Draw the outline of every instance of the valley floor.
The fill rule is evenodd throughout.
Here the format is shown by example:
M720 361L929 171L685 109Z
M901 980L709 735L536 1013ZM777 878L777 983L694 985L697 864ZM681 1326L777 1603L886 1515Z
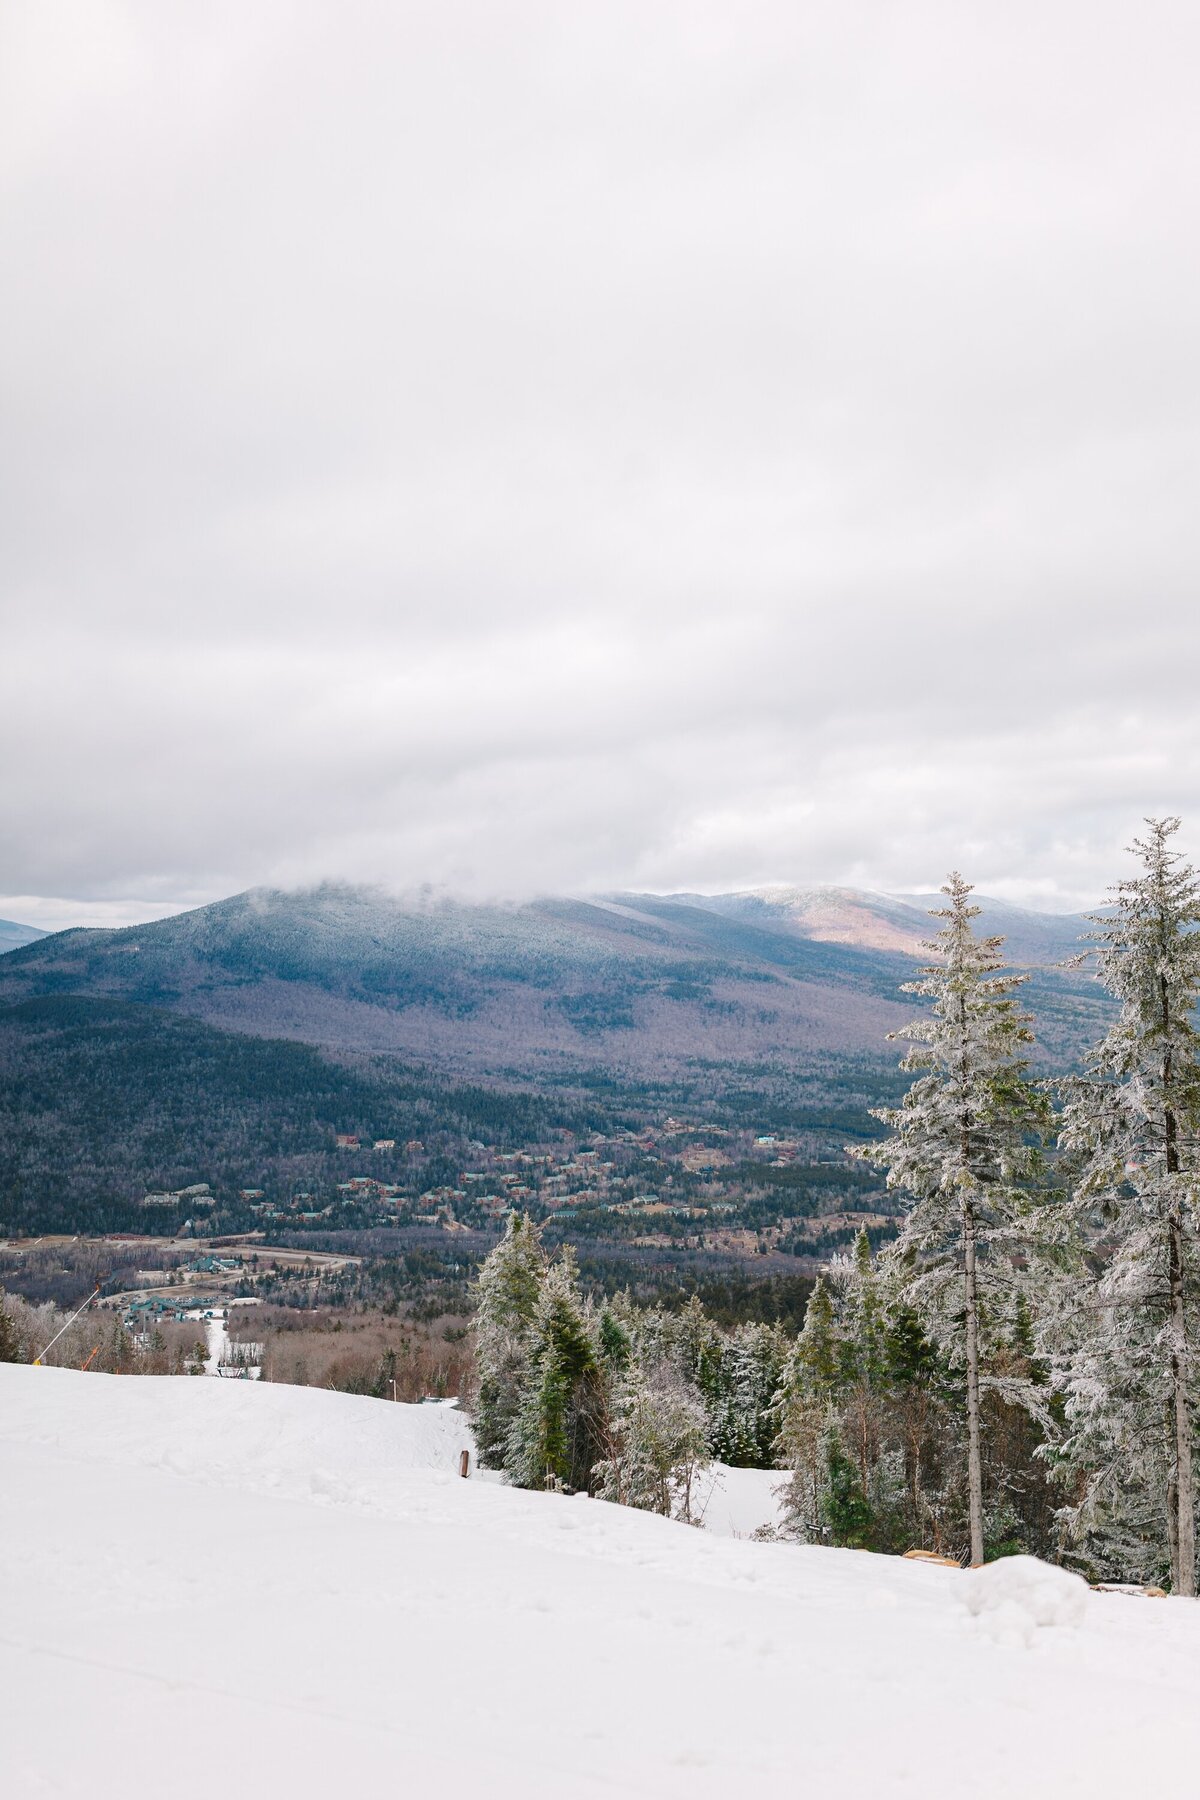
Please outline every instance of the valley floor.
M222 1790L299 1800L309 1796L686 1797L836 1793L843 1800L1106 1796L1191 1792L1200 1760L1200 1612L1195 1603L1088 1594L1027 1564L971 1575L862 1554L738 1541L718 1531L746 1528L771 1499L766 1477L731 1482L702 1532L594 1501L525 1494L455 1474L467 1427L452 1407L402 1407L313 1389L180 1378L126 1378L0 1365L0 1793L18 1800L160 1792L185 1800Z

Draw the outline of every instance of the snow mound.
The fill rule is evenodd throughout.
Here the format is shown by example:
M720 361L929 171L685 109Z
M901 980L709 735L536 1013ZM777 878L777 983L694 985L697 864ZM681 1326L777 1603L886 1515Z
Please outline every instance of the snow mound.
M762 1528L776 1528L782 1521L784 1510L780 1491L789 1478L782 1471L736 1468L715 1461L696 1477L693 1486L693 1513L709 1533L722 1537L751 1538Z
M972 1572L966 1578L966 1603L968 1611L979 1620L982 1629L996 1641L1032 1647L1038 1632L1047 1628L1075 1628L1084 1622L1090 1600L1087 1584L1077 1575L1030 1556L1006 1557Z

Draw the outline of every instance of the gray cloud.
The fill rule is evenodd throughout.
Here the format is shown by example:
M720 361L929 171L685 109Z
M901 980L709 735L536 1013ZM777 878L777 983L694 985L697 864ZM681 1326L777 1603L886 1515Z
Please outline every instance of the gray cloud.
M38 921L143 916L253 883L338 875L491 891L831 879L924 888L958 863L985 888L1059 905L1098 894L1143 812L1182 810L1200 847L1200 762L1192 721L1196 647L1200 130L1191 93L1200 22L1184 5L839 6L221 5L46 3L8 10L0 69L0 232L4 261L0 803L6 913Z

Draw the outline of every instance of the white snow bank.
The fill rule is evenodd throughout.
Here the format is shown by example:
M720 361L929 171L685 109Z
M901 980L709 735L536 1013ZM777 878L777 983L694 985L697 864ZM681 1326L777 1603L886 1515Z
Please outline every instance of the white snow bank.
M783 1508L777 1491L787 1482L787 1474L781 1471L735 1468L715 1462L695 1480L693 1488L693 1511L706 1530L724 1537L752 1538L761 1527L776 1527L783 1517Z
M963 1578L967 1611L979 1620L982 1628L996 1641L1030 1646L1040 1628L1072 1628L1084 1622L1090 1593L1086 1583L1077 1575L1028 1556L1013 1556L970 1572Z
M534 1800L730 1800L731 1795L837 1793L841 1800L1007 1800L1013 1793L1078 1800L1190 1790L1200 1753L1200 1612L1194 1604L1082 1594L1081 1627L1023 1630L1018 1644L995 1640L966 1605L974 1576L860 1553L738 1542L590 1500L526 1494L455 1474L466 1423L450 1408L407 1407L270 1384L116 1377L0 1365L0 1793L15 1800L104 1800L145 1792L208 1800L215 1782L289 1800L408 1795ZM1002 1602L1038 1615L1043 1601L1009 1596ZM980 1581L1018 1582L1003 1564Z
M205 1380L197 1377L129 1377L88 1376L102 1385L93 1405L77 1405L64 1394L48 1406L47 1384L27 1381L3 1388L3 1433L54 1446L88 1462L159 1468L212 1485L292 1497L355 1498L365 1507L378 1510L397 1474L418 1470L457 1473L460 1449L474 1447L466 1417L452 1406L395 1404L324 1390ZM36 1370L58 1382L72 1371Z

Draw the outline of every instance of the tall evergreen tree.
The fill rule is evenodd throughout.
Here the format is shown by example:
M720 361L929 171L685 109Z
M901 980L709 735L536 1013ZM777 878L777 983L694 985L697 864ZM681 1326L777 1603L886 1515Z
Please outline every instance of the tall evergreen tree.
M822 1405L829 1406L835 1402L845 1379L846 1350L842 1334L835 1318L834 1307L825 1276L821 1275L817 1279L807 1305L804 1324L797 1342L794 1361L801 1374L801 1383Z
M710 1415L715 1411L722 1393L725 1350L725 1335L708 1316L699 1297L693 1294L673 1321L663 1321L664 1329L656 1354L654 1343L646 1341L648 1334L643 1330L643 1349L649 1361L653 1362L674 1353L688 1379L695 1384Z
M953 1458L959 1437L952 1409L953 1393L945 1359L930 1341L912 1307L897 1305L889 1314L887 1337L887 1368L890 1396L891 1428L899 1447L909 1545L946 1551L951 1547L946 1541L944 1526L949 1484L945 1463Z
M918 1075L899 1108L877 1111L891 1135L856 1153L887 1168L887 1182L907 1195L911 1206L889 1259L900 1272L899 1301L911 1307L930 1337L965 1375L970 1557L974 1565L984 1556L980 1385L989 1377L988 1325L1000 1302L1010 1299L1013 1263L1006 1257L1036 1165L1036 1141L1049 1119L1046 1101L1025 1076L1024 1048L1032 1041L1028 1019L1012 996L1025 977L1002 972L1000 937L976 937L972 923L981 910L970 902L971 886L954 872L942 890L949 904L933 913L946 922L927 947L941 959L903 989L934 1002L929 1013L896 1035L913 1044L901 1067Z
M476 1365L476 1380L471 1412L479 1459L484 1467L503 1468L529 1361L530 1338L547 1265L538 1227L526 1216L514 1211L509 1215L505 1236L484 1261L475 1288L476 1311L471 1325Z
M574 1254L565 1246L541 1284L529 1333L527 1371L508 1438L504 1464L514 1482L521 1486L586 1488L607 1441L605 1396L595 1339L578 1292Z
M850 1257L839 1269L845 1288L845 1311L848 1442L857 1461L863 1493L869 1490L872 1465L878 1459L882 1411L887 1387L886 1316L880 1276L874 1266L869 1237L864 1227L855 1236Z
M1121 1006L1117 1020L1090 1056L1085 1077L1068 1085L1060 1141L1079 1166L1070 1214L1085 1235L1093 1283L1083 1293L1074 1283L1060 1317L1057 1350L1068 1390L1067 1462L1083 1472L1084 1490L1078 1520L1128 1537L1124 1555L1138 1561L1137 1540L1153 1522L1137 1518L1140 1496L1163 1520L1173 1589L1184 1596L1196 1593L1196 1495L1193 1463L1200 1295L1200 1041L1194 1018L1200 991L1200 879L1170 842L1181 821L1169 817L1149 820L1148 836L1133 843L1142 871L1117 885L1114 915L1097 917L1098 976Z
M846 1368L845 1342L835 1315L833 1300L824 1276L819 1276L810 1295L803 1326L783 1376L777 1404L779 1426L776 1449L781 1461L793 1470L785 1502L789 1530L807 1541L820 1541L828 1521L831 1431L836 1431L837 1409L844 1387Z

